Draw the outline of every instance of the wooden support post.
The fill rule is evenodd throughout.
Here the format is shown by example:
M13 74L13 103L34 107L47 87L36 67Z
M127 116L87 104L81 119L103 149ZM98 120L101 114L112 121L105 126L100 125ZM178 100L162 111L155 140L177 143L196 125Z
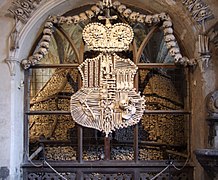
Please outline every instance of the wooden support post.
M110 160L110 138L109 137L105 137L104 140L104 145L105 151L104 149L105 153L104 151L105 154L105 156L104 160Z
M138 133L139 129L138 124L136 124L134 130L134 159L137 164L138 160L139 152L138 143L139 145L138 138Z
M76 126L78 127L78 146L77 155L77 159L79 163L82 163L83 159L82 160L83 152L83 130L81 126L80 125Z

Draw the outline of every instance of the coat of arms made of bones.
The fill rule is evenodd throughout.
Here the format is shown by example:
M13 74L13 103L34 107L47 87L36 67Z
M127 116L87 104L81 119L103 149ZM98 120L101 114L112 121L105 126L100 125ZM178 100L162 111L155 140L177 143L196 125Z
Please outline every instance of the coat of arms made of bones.
M110 19L117 18L108 16L104 17L99 16L99 19L106 19L106 24L104 25L100 23L91 23L86 26L83 31L83 38L89 50L98 51L102 52L98 56L92 59L86 59L79 67L83 82L82 87L79 91L72 95L70 104L71 108L71 113L73 120L82 126L96 129L105 133L106 137L113 131L117 129L123 128L137 124L140 120L144 111L144 98L140 96L140 93L137 93L134 87L134 77L138 67L129 59L123 59L115 53L130 49L128 48L134 37L133 29L129 25L122 23L117 23L113 25L110 23Z

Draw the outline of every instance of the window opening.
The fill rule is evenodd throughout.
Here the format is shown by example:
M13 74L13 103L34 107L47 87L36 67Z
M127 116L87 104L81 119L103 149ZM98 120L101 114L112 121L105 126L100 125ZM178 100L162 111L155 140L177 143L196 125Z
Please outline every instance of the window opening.
M134 24L116 11L112 10L112 15L118 15L118 20L114 20L113 23L126 21L133 27L135 35L135 39L130 51L116 53L121 57L125 57L133 59L138 56L139 60L135 62L139 69L135 81L136 88L145 96L145 113L138 125L117 130L109 135L108 143L105 139L103 133L97 130L79 126L71 119L69 106L70 98L81 86L81 78L77 68L81 61L78 56L93 58L99 55L99 52L88 51L82 40L82 30L89 21L88 20L75 25L63 25L55 27L52 35L48 53L37 65L30 67L27 79L29 79L29 100L26 110L26 117L28 121L29 129L25 132L29 134L29 141L26 145L31 155L35 151L39 143L43 144L45 149L45 154L39 154L34 160L41 159L43 155L49 160L62 161L88 161L105 160L105 142L110 144L109 156L109 160L135 161L154 160L166 160L170 157L176 160L184 160L188 155L188 133L189 116L186 108L187 98L187 84L188 74L183 69L172 64L174 60L171 55L164 40L164 34L162 26L156 24L149 26L138 23ZM142 49L140 54L133 54L136 50L140 51L140 47ZM93 21L99 21L95 16Z

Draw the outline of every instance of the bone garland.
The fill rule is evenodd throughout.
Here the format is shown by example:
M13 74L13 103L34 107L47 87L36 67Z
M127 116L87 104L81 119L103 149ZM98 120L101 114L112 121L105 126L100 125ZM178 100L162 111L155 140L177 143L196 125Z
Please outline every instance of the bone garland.
M12 1L12 6L7 10L10 12L19 20L24 24L28 22L29 18L30 18L37 7L41 2L42 4L42 0L17 0L13 2Z
M112 2L112 7L116 10L123 16L133 22L138 22L147 24L151 24L163 21L163 28L166 44L170 54L174 57L175 63L185 65L183 66L190 65L195 65L197 62L193 59L188 59L187 57L183 57L180 52L177 42L173 34L172 23L170 17L166 13L162 13L153 15L146 15L135 12L125 6L118 1ZM74 24L91 19L101 13L105 6L106 1L103 2L99 1L96 5L92 6L91 9L77 15L65 17L63 16L53 16L49 17L44 28L42 42L39 47L34 54L27 59L24 59L21 63L24 69L28 69L31 65L35 65L37 63L48 53L49 45L53 31L53 25L56 24L61 25L65 23L69 25ZM175 52L175 48L177 48L176 50Z
M43 36L39 45L39 47L34 54L27 59L22 60L21 65L22 65L24 69L28 69L31 65L35 65L37 63L43 58L45 57L45 56L48 52L49 48L49 44L51 40L51 37L53 33L53 27L55 24L60 25L65 24L65 23L69 25L73 24L77 24L80 22L85 21L92 18L97 15L101 12L101 10L98 6L94 5L95 6L92 6L90 10L85 11L84 13L80 13L79 15L70 16L66 17L62 16L50 16L45 24L43 32Z
M205 21L213 18L214 16L211 10L208 5L204 2L202 1L204 0L183 0L183 4L191 14L193 18L196 22L201 24Z
M138 22L148 24L152 24L157 23L162 21L163 23L164 39L165 41L170 54L174 59L176 64L180 64L185 66L190 65L195 65L197 62L193 59L188 59L187 57L183 57L180 52L175 36L173 35L172 22L170 17L166 13L162 13L153 15L146 15L135 12L128 8L124 5L119 2L120 1L115 1L113 4L113 8L117 10L121 15L133 22Z

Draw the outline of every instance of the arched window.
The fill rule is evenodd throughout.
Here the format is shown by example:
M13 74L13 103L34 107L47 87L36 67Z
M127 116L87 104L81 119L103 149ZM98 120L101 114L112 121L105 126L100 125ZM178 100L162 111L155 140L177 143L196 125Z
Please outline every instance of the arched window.
M81 75L78 70L78 66L87 58L94 58L99 55L99 51L89 51L82 38L82 32L85 26L91 22L98 22L104 24L106 20L99 20L98 15L105 16L105 10L98 5L93 7L89 5L68 12L62 16L53 17L45 23L45 27L36 44L33 54L25 65L30 66L25 73L26 80L25 93L25 147L24 174L27 179L52 178L63 176L68 179L146 179L150 179L168 165L166 161L181 167L189 157L189 80L189 68L179 65L175 65L175 60L180 61L182 57L179 51L179 45L174 39L173 32L169 21L164 23L163 18L170 18L166 14L153 15L149 12L129 6L128 7L131 12L125 11L125 5L115 5L110 10L111 23L128 23L134 30L134 39L129 50L116 53L119 57L131 59L137 66L138 70L134 80L134 85L136 89L145 100L145 110L140 122L136 125L114 131L107 137L100 131L91 128L83 127L74 122L70 114L70 97L79 90L82 84ZM174 169L165 172L161 175L164 179L170 176L185 179L191 177L192 168L186 167L184 171L178 172ZM38 165L44 169L33 169ZM117 16L117 19L112 19L111 16ZM55 169L62 174L53 171Z

